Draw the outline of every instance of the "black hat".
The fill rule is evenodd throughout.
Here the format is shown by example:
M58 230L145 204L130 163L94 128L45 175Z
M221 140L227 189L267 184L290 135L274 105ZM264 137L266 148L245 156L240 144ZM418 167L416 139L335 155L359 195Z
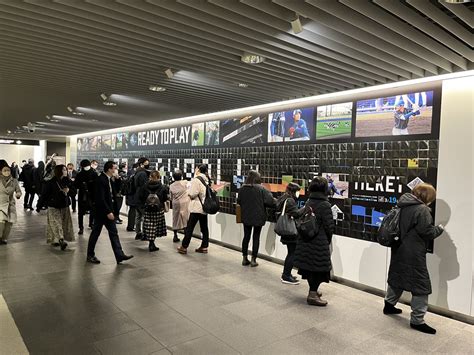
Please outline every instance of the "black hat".
M89 160L85 159L81 161L80 164L81 168L83 168L91 165L91 162Z

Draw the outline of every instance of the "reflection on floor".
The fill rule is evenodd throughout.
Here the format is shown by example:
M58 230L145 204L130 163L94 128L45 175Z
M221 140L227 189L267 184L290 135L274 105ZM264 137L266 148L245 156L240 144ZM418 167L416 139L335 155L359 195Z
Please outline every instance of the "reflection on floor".
M334 283L321 287L329 306L324 308L306 306L307 285L287 286L280 283L281 266L261 260L259 268L245 268L240 265L241 259L237 252L213 245L208 255L192 253L185 256L177 254L170 237L157 241L161 251L149 254L146 243L135 241L133 233L126 233L124 225L119 226L124 251L135 255L134 259L121 266L116 266L106 232L102 234L96 253L103 263L99 265L85 264L85 253L88 234L79 238L65 253L45 245L44 231L46 216L19 211L19 223L15 226L9 246L0 246L0 288L30 353L67 354L233 354L242 353L267 354L364 353L418 353L422 352L473 353L473 326L432 314L427 314L427 322L439 330L436 336L423 335L410 329L408 325L409 308L403 305L403 315L390 317L382 315L383 300L379 297Z

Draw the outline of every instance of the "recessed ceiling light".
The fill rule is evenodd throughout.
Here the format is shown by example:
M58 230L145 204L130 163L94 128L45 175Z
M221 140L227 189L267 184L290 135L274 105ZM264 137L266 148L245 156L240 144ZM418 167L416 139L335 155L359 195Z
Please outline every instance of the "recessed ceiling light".
M7 134L12 134L12 131L11 130L7 130Z
M166 75L169 78L167 79L172 79L174 74L173 73L171 69L169 68L164 71Z
M51 120L51 116L50 115L46 115L45 117L47 120Z
M157 92L162 92L166 91L166 88L162 87L163 86L150 85L149 88L149 90Z
M22 141L21 140L17 140L16 143L17 144L22 144Z
M67 110L72 113L75 111L69 106L68 105Z
M241 57L241 61L248 64L258 64L264 62L265 58L265 57L255 54L245 52Z
M109 98L108 97L105 93L101 93L100 96L104 102L105 101Z
M249 85L245 83L238 83L238 87L243 88L247 88Z
M114 102L110 101L105 101L104 100L103 105L108 106L116 106L118 105Z
M91 122L98 122L98 120L96 119L91 119Z
M471 0L443 0L444 2L452 4L460 4L467 3L471 2Z
M56 123L61 121L58 119L50 119L51 122L55 122Z

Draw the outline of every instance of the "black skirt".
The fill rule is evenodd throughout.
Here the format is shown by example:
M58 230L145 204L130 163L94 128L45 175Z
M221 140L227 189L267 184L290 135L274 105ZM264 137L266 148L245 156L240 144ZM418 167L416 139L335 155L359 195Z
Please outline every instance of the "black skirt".
M328 271L318 272L306 270L300 268L299 270L298 268L298 274L301 275L302 279L310 280L313 282L324 283L322 282L329 283L330 281L330 272Z
M150 239L153 239L166 236L167 234L167 228L163 209L160 211L145 211L144 215L143 230L146 237Z

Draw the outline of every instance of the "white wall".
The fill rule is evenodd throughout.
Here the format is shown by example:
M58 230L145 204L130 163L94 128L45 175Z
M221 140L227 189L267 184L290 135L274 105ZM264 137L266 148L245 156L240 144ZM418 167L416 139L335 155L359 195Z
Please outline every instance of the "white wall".
M33 158L36 164L40 160L44 160L44 154L41 146L16 145L0 144L0 159L5 159L10 165L14 160L21 167L21 160L28 160L29 158Z

